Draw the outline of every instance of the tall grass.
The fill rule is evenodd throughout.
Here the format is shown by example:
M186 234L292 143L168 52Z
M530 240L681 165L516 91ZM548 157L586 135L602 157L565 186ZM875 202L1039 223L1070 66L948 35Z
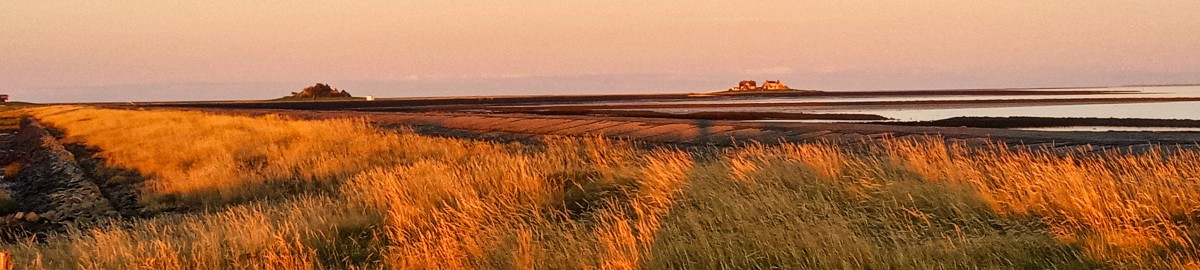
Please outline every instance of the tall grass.
M1002 145L976 149L934 141L878 141L876 146L851 151L825 144L746 145L703 159L673 149L649 149L627 142L595 138L548 138L534 146L438 138L379 130L356 120L301 121L275 116L253 118L170 111L131 111L68 107L50 107L27 111L63 131L72 140L96 146L112 165L133 168L149 176L148 205L201 203L228 207L121 223L2 247L33 268L136 269L318 269L322 268L457 269L581 269L878 268L901 269L973 268L1074 269L1105 268L1197 268L1197 220L1200 216L1200 153L1192 151L1058 155L1042 150L1014 150Z
M362 120L294 121L273 115L257 118L213 115L196 112L168 111L145 112L139 111L86 109L79 107L44 107L28 110L37 118L63 130L68 135L67 140L84 143L103 150L100 154L114 166L131 168L154 178L147 196L149 204L189 205L234 202L277 195L280 189L302 189L325 186L368 169L426 160L450 160L500 151L500 145L385 132L370 127Z
M1165 153L1163 148L1156 148L1140 154L1124 154L1113 151L1091 154L1060 156L1047 151L1008 151L1005 145L995 145L986 151L970 149L961 145L899 141L887 144L891 159L930 180L941 181L971 188L980 194L996 212L1006 216L1039 218L1050 225L1052 236L1065 243L1081 245L1093 256L1120 264L1161 266L1176 265L1200 266L1200 231L1195 228L1200 218L1200 152L1190 150Z

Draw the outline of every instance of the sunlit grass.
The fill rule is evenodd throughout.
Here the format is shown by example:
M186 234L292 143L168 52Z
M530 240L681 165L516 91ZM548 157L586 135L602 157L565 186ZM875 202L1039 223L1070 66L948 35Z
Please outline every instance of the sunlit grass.
M649 149L626 142L595 138L547 138L542 145L522 145L440 138L380 130L357 120L301 121L282 118L222 116L194 112L105 110L76 107L49 107L28 111L77 141L97 147L112 165L133 168L148 176L147 204L228 206L52 236L45 241L11 244L1 247L37 268L170 269L304 269L331 268L452 269L456 268L553 269L889 268L895 269L982 268L1060 269L1117 268L1195 268L1198 260L1196 224L1200 214L1200 154L1194 151L1060 155L1041 150L1013 150L1000 144L980 149L934 141L889 140L852 151L825 144L746 145L703 158L673 149Z
M218 204L276 195L280 189L301 189L326 186L371 168L384 167L424 160L452 160L474 155L501 151L499 145L385 132L370 127L362 120L293 121L276 116L254 118L212 115L195 112L163 111L152 112L84 109L77 107L47 107L30 110L38 118L64 130L68 141L78 141L103 150L100 154L114 166L132 168L153 178L147 199L151 204Z

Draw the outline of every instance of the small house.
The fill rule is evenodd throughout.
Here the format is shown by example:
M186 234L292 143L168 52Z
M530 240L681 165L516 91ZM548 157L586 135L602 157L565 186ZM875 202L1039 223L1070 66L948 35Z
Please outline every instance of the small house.
M756 81L750 80L742 80L736 87L730 88L730 91L777 91L790 90L792 89L778 80L769 80L764 82L761 87L757 85Z
M751 91L756 90L758 89L757 84L757 82L752 80L744 80L740 82L739 82L738 86L730 90L739 91Z
M786 85L782 83L778 80L768 80L762 85L762 89L765 90L789 90L790 88Z

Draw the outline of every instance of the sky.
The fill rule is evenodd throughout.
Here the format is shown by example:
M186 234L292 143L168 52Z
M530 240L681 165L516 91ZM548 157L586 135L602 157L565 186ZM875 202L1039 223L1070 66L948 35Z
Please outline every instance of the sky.
M735 85L738 80L781 80L794 88L828 90L877 90L1089 86L1137 84L1200 83L1200 1L1190 0L947 0L729 1L725 0L651 1L494 0L296 1L262 1L0 0L0 93L12 94L14 100L50 102L258 99L279 97L316 83L327 83L355 94L394 97L485 95L658 93L718 91Z

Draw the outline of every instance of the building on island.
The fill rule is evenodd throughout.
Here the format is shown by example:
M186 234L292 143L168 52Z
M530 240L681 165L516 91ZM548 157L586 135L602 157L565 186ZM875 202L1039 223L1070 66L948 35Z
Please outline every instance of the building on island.
M756 81L750 80L744 80L740 82L739 81L739 85L731 90L742 91L749 91L758 89Z
M767 80L762 86L762 90L789 90L790 88L778 80Z
M789 87L778 80L769 80L765 81L761 87L757 86L757 82L752 80L744 80L739 82L738 86L728 89L731 91L778 91L791 90Z

